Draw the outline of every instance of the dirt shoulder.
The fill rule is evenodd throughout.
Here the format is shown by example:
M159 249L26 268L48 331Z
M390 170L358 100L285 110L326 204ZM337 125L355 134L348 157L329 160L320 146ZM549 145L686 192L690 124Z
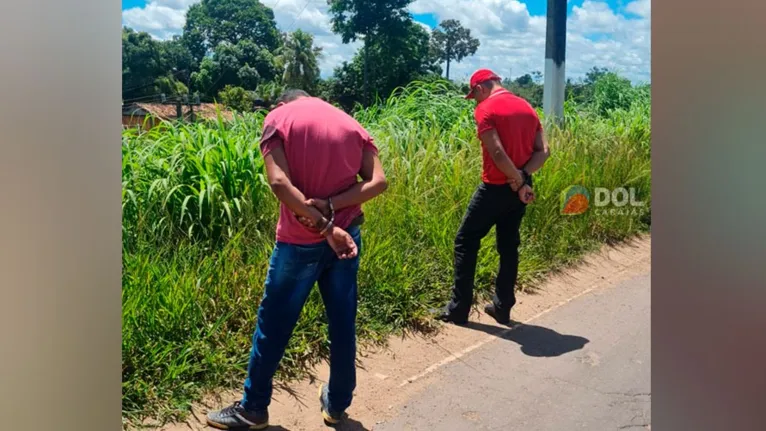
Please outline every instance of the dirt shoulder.
M348 412L351 418L342 429L371 430L378 424L392 417L409 398L420 392L435 375L431 373L447 363L460 360L463 355L497 337L495 335L485 334L472 329L446 324L436 335L390 339L388 347L360 353L361 366L358 370L357 385L354 401ZM651 262L651 238L647 235L618 246L605 246L598 252L587 256L581 264L551 276L533 293L522 293L518 295L512 319L522 322L533 320L589 291L616 284L648 270ZM272 429L298 431L327 430L322 422L316 397L318 385L328 379L328 364L323 364L314 371L317 378L314 382L307 380L291 384L287 390L275 388L274 397L270 410ZM227 392L210 397L196 407L186 423L170 424L156 429L170 431L210 429L204 425L205 412L241 398L240 392ZM477 312L470 320L501 329L491 318Z

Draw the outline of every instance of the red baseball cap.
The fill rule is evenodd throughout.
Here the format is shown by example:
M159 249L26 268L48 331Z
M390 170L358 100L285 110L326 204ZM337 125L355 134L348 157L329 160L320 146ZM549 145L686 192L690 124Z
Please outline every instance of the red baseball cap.
M473 73L470 79L470 89L469 93L464 97L467 99L473 99L473 91L476 86L483 82L491 80L500 80L501 78L495 73L488 69L479 69Z

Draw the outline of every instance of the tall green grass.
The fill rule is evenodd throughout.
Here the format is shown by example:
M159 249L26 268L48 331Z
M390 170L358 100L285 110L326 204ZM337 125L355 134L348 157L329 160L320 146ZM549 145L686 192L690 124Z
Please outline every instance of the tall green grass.
M268 259L273 246L278 204L269 191L258 146L263 114L252 114L227 123L184 125L165 124L146 132L124 131L123 144L123 414L132 419L152 415L162 419L182 416L205 389L242 384ZM470 197L480 180L481 156L472 116L473 105L442 83L416 83L398 91L382 104L356 113L357 118L375 137L389 182L388 192L365 206L364 247L360 272L359 335L363 342L379 342L390 332L431 327L428 309L442 305L448 298L451 281L453 240ZM519 286L531 286L547 272L572 262L602 242L621 240L647 229L648 216L560 215L559 194L572 183L592 187L635 187L640 198L650 204L650 113L648 101L600 117L569 103L566 108L566 129L547 129L553 155L535 178L537 201L529 208L523 224ZM295 377L328 355L327 327L319 295L315 291L308 300L279 372L279 379ZM493 232L485 240L476 269L479 293L488 293L498 263Z

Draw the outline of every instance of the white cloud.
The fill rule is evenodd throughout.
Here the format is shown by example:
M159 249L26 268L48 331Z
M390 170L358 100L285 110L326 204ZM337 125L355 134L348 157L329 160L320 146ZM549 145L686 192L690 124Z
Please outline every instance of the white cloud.
M417 22L416 23L420 25L422 27L427 31L430 32L432 30L431 26L428 25L424 23L415 21Z
M651 12L651 4L650 0L638 0L630 3L626 6L626 11L630 12L643 18L650 18Z
M621 20L609 6L607 3L587 0L580 7L574 6L571 15L568 20L567 26L573 31L580 33L613 33L618 27Z
M359 41L344 45L340 37L332 32L329 11L329 6L325 0L269 0L264 3L274 9L275 17L278 27L283 31L291 31L300 29L314 35L314 41L317 46L322 47L323 53L319 63L322 76L331 76L335 67L339 66L343 61L349 61L361 45Z
M133 8L122 11L123 24L132 28L138 31L146 31L156 38L161 39L167 39L171 37L175 34L180 34L185 21L185 12L188 8L189 4L184 5L183 3L194 3L189 1L179 0L155 0L150 2L143 8Z
M546 16L531 16L525 4L515 0L417 0L410 5L410 12L421 14L434 13L440 19L459 19L482 44L475 55L451 66L450 77L457 80L467 80L470 74L479 67L490 67L502 76L516 77L525 73L544 70L546 23ZM587 0L574 8L567 21L566 76L576 79L583 76L592 66L605 67L618 71L635 81L650 81L650 25L651 0L635 0L627 4L623 11L611 9L606 2L595 0ZM261 0L268 6L273 8L278 27L285 32L299 28L315 35L315 43L323 48L324 55L320 62L323 77L331 75L334 68L351 58L362 43L342 44L340 37L332 33L327 2L323 0ZM166 39L182 31L185 11L199 0L152 0L143 8L135 8L123 11L123 23L139 31L146 31L160 39Z
M491 35L509 32L525 31L529 23L530 16L525 5L516 0L507 1L503 0L416 0L410 7L410 11L417 14L435 13L440 20L449 19L457 19L466 27L475 32Z
M185 10L193 4L197 3L201 0L153 0L153 2L159 5L168 7L172 9L181 10Z
M546 16L530 16L525 4L516 1L504 2L497 0L417 0L412 6L414 13L426 13L436 11L439 20L452 18L459 19L479 39L481 44L475 55L451 66L450 76L454 79L467 81L471 73L477 68L488 67L504 77L514 77L534 71L544 71L546 24ZM576 79L581 77L594 66L611 68L636 82L650 81L650 22L649 18L650 2L646 0L638 0L627 5L626 10L643 18L630 17L612 9L603 1L586 0L581 6L575 6L567 21L566 64L566 77Z

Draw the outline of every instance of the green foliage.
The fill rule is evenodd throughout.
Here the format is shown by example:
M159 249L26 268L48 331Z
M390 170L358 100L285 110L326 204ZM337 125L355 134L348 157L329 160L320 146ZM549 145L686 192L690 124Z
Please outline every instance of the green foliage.
M362 36L364 41L363 53L361 61L362 67L357 66L345 71L344 76L338 79L350 78L355 79L359 68L362 76L361 87L363 91L360 98L357 94L346 96L355 101L361 100L365 104L369 104L369 89L374 88L383 94L387 94L392 88L376 86L369 77L369 71L379 72L381 69L376 68L374 62L375 51L387 50L397 53L401 52L402 41L411 39L414 32L413 26L421 27L414 24L411 15L405 8L414 0L329 0L332 28L334 32L340 35L343 43L348 43ZM402 64L386 64L382 70L390 71L389 77L393 74L407 74L411 69L401 70ZM405 85L410 80L400 80L396 85ZM392 42L397 46L380 46ZM414 61L419 62L422 56L417 56ZM340 103L346 105L350 102L346 101ZM348 86L351 82L346 82L344 86Z
M123 26L122 33L122 66L123 98L135 98L150 94L155 80L167 72L163 67L159 43L153 40L148 33L138 32Z
M156 41L146 32L137 32L125 26L122 31L122 58L123 98L129 100L139 100L150 101L151 96L158 96L163 93L169 96L189 93L185 83L188 79L192 65L191 55L181 43L178 38L161 42Z
M187 13L183 36L179 40L185 46L192 60L199 67L190 74L190 81L193 89L205 96L212 97L218 94L220 90L227 86L239 86L253 91L260 82L275 79L280 72L277 67L273 53L281 46L281 41L272 10L257 0L204 0L190 7Z
M593 102L595 110L601 115L605 115L614 110L621 109L629 109L635 98L635 92L629 80L621 77L615 73L610 72L602 75L595 81L593 92Z
M536 81L539 81L540 72L533 72L533 74L526 74L519 77L515 80L511 81L507 79L503 82L504 87L513 93L525 99L534 107L541 107L543 102L543 85ZM532 77L534 73L536 77Z
M449 76L450 64L452 60L459 62L468 56L474 55L480 45L479 40L471 36L471 30L463 27L459 20L450 19L441 22L439 26L432 31L431 40L431 45L432 53L439 61L443 61L447 63L446 74L446 79L449 80Z
M594 66L590 71L586 73L586 76L583 83L591 85L594 84L602 77L611 72L606 68L602 68Z
M257 87L259 82L261 78L260 74L256 68L251 66L246 62L237 72L237 77L242 85L248 88L252 89Z
M146 132L127 130L123 136L123 234L125 249L132 250L137 246L164 247L185 240L201 241L211 244L230 238L239 230L252 223L257 223L265 216L259 213L268 190L262 171L262 161L259 156L257 146L259 132L253 126L238 117L232 123L224 125L221 120L212 127L203 124L179 125L165 123ZM260 121L262 116L256 115L247 121Z
M218 101L234 111L241 112L249 112L253 110L254 96L243 88L239 87L226 86L218 95Z
M327 0L330 7L332 30L341 36L343 43L348 43L360 37L370 37L395 34L403 29L405 25L412 20L406 8L414 0Z
M284 70L282 80L285 86L295 89L302 89L308 92L312 92L315 88L320 72L317 59L321 58L322 52L321 48L313 46L313 36L301 30L297 30L289 35L285 35L285 39L277 58L278 62Z
M224 42L235 45L243 41L249 41L268 51L273 51L278 48L280 42L273 11L257 0L204 0L191 6L186 15L186 21L184 27L184 34L191 36L186 39L191 50L199 60L208 52Z
M368 52L367 61L370 72L369 77L370 88L374 89L372 94L373 100L387 96L398 87L430 75L439 75L441 71L430 52L429 34L419 25L411 21L405 25L403 32L397 34L377 36L366 45ZM331 98L339 102L347 111L358 103L365 104L364 89L364 49L355 55L351 62L345 62L335 72L336 79L333 86Z
M184 44L181 37L175 36L173 39L165 41L159 42L161 52L160 53L163 63L163 69L170 72L176 80L184 83L188 83L192 72L197 68L197 64L195 63L191 53Z
M286 89L284 85L279 82L271 81L262 84L258 86L255 92L256 97L262 101L263 101L266 106L273 106L276 102L279 97Z
M337 78L333 76L326 79L318 79L316 82L314 95L321 98L326 101L331 103L335 101L334 90L337 84Z
M188 88L182 83L167 76L163 77L156 79L154 89L156 93L165 94L168 96L176 96L181 95L188 94Z
M205 389L241 386L273 241L278 206L266 182L258 145L264 113L254 113L211 124L164 124L147 131L125 130L122 142L123 261L122 340L123 415L136 419L148 414L170 417L182 416ZM429 326L428 309L443 305L449 296L454 236L473 190L480 183L481 155L472 115L473 105L449 82L413 83L376 105L354 113L376 140L389 182L389 191L366 205L365 246L360 268L358 334L361 343L379 342L392 332ZM602 242L624 239L647 228L647 216L604 216L590 212L572 218L559 214L559 193L574 183L589 187L636 187L639 198L651 204L650 138L651 128L648 86L629 108L613 110L603 117L567 101L567 129L547 129L552 156L535 178L536 202L530 206L523 222L519 286L530 287L547 272L569 263ZM306 367L328 357L327 323L319 295L314 291L306 304L276 379L283 380L301 375ZM493 234L485 239L476 270L478 294L490 293L498 263Z
M596 115L608 118L613 111L630 110L635 104L642 105L650 105L651 87L647 84L633 86L629 80L603 68L594 67L587 73L585 78L577 82L567 81L565 89L565 96L571 109L575 110L577 115ZM503 86L515 94L525 99L535 108L542 108L544 91L541 72L536 71L511 80L507 79L503 80Z
M266 49L260 47L251 41L243 40L235 45L227 42L220 43L213 51L211 56L205 58L202 62L199 71L192 73L191 79L194 90L206 95L213 96L226 86L240 86L249 90L254 90L260 82L274 80L279 74L274 56Z

